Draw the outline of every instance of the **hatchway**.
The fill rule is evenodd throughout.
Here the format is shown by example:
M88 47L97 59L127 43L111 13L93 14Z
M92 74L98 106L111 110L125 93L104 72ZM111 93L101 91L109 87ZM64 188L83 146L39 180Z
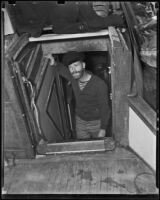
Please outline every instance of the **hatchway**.
M58 80L54 73L53 65L52 67L48 67L44 78L44 82L41 88L39 95L36 100L38 108L40 112L46 107L43 117L40 116L40 122L42 130L49 143L58 142L72 141L76 141L75 120L75 112L74 114L75 106L75 100L73 90L69 80L60 75L59 74ZM108 95L110 110L112 106L111 95L111 86L110 59L108 51L90 51L88 52L83 52L85 55L86 70L88 70L102 79L108 86ZM108 126L106 129L106 136L111 138L112 134L111 122L112 120L110 115ZM63 54L52 54L58 62L61 62L61 57L62 59ZM45 101L46 106L41 104L40 103L41 99L48 99ZM56 102L55 96L57 93L61 95L57 96L58 102L57 107L55 106ZM43 123L45 117L50 120L50 123ZM46 92L47 96L44 93ZM56 108L59 107L59 110ZM59 121L55 119L59 119ZM65 112L61 111L64 110ZM49 76L50 73L50 78ZM61 127L60 125L61 122Z
M77 51L84 52L86 56L86 60L87 68L105 81L109 88L109 96L113 98L109 101L112 112L113 111L110 117L109 125L106 130L106 137L112 137L123 143L127 143L127 125L128 109L124 95L125 95L129 92L130 70L130 53L128 49L123 49L126 44L122 44L119 39L115 41L115 32L111 26L110 30L100 31L99 34L95 33L88 33L88 35L82 34L71 36L72 35L62 36L57 41L56 38L48 38L42 37L38 39L30 38L31 42L40 41L42 46L43 56L50 54L54 55L60 62L63 54L69 51ZM49 117L50 122L45 124L43 118L40 119L44 135L45 133L49 139L49 144L47 145L47 149L50 153L54 152L75 151L104 151L107 143L105 139L99 140L92 140L92 142L86 141L82 142L77 142L76 134L74 128L74 101L67 93L68 90L67 85L67 81L61 76L57 79L53 80L54 70L47 68L49 75L53 78L43 78L47 80L46 85L45 89L42 88L46 94L47 87L49 92L47 98L47 106L40 104L38 102L41 98L44 99L46 95L42 94L37 98L37 107L44 113L43 117ZM101 62L101 57L105 62L103 73L95 70L94 66L97 61ZM58 99L57 106L56 105L55 97ZM51 95L58 93L57 97ZM117 107L117 102L121 106ZM46 111L44 111L44 107L47 107ZM111 146L106 148L113 148L111 143ZM74 145L73 141L78 143ZM118 57L114 57L116 53ZM40 145L37 149L41 149ZM56 111L57 107L60 109ZM119 94L117 97L117 91ZM50 108L48 107L50 102ZM111 126L113 121L113 127ZM54 128L54 134L52 133ZM114 48L114 53L112 48ZM123 70L123 75L121 70Z
M68 85L69 81L62 76L61 75L57 78L54 74L55 73L53 67L50 70L48 66L49 75L45 74L43 86L41 88L41 93L37 99L37 108L45 114L40 118L40 122L42 130L44 134L48 141L47 150L48 153L57 153L74 152L97 151L105 151L105 143L104 139L100 140L96 140L78 141L76 137L74 107L75 103L74 96L71 86ZM43 41L42 44L43 56L51 54L60 62L63 55L65 53L72 50L82 52L85 54L86 69L91 71L102 79L107 83L109 90L108 96L111 96L111 76L110 72L111 64L111 59L110 54L108 48L108 36L100 36L91 34L94 36L87 35L90 37L82 37L84 34L80 34L78 38L72 38L68 39L62 36L60 41L55 40L48 42ZM44 91L47 95L47 103L48 103L46 111L42 111L45 106L39 104L40 100L46 98ZM110 116L109 124L106 130L106 136L112 136L112 132L111 123L112 120ZM41 150L44 145L38 145L38 153L42 152ZM103 69L97 71L97 65L103 65ZM112 103L110 99L110 107L112 107ZM47 123L43 123L45 117ZM56 106L56 97L58 101ZM51 78L48 78L50 74ZM54 75L55 77L54 81L53 79ZM48 95L46 91L46 90L48 90ZM53 96L57 94L57 97ZM48 81L45 83L46 79Z
M70 147L70 151L80 152L82 151L105 151L105 145L108 141L105 144L105 140L97 140L80 142L75 144L74 132L72 129L72 109L70 105L67 105L65 95L66 87L65 81L61 77L57 78L54 77L54 69L49 64L49 60L45 56L49 54L55 54L60 60L63 53L70 51L78 51L85 52L87 58L88 66L90 66L90 57L101 56L106 56L107 62L105 68L108 77L104 80L108 82L110 92L109 96L112 92L112 99L111 104L112 110L110 128L106 136L111 136L121 144L128 145L128 105L126 97L130 88L130 73L131 53L124 40L120 40L119 35L113 27L108 28L110 29L92 33L57 35L44 35L39 38L28 38L28 35L24 35L15 42L7 52L9 68L11 75L16 78L12 80L16 91L21 108L26 121L27 133L24 133L24 138L29 137L25 142L30 139L31 143L27 145L29 157L33 154L30 149L30 145L36 149L36 153L41 154L48 153L63 151L59 149L65 148L65 152ZM43 135L49 143L45 146L37 145L42 135ZM16 155L22 156L23 152L21 151L16 151ZM6 82L9 91L9 86L8 77ZM19 124L15 124L19 131ZM70 113L68 110L68 106L70 106ZM7 136L11 129L8 129ZM10 154L9 149L6 153ZM14 140L12 136L12 145ZM90 70L94 69L91 66ZM68 144L68 141L73 143ZM6 66L6 71L8 70Z

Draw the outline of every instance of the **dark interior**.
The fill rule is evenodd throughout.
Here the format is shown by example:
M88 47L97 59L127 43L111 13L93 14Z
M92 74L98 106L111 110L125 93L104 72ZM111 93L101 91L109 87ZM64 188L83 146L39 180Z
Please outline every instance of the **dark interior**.
M111 75L109 71L110 69L110 61L109 52L103 51L92 51L88 52L84 52L85 54L86 69L99 77L103 80L105 81L105 82L108 86L108 94L110 97L111 90ZM75 100L74 95L72 89L67 88L67 80L65 80L62 76L61 78L63 86L63 89L65 97L65 103L70 105L70 108L71 116L68 115L68 118L72 117L71 118L70 123L72 119L72 124L70 124L70 128L71 132L70 139L76 139L75 129L74 112ZM108 137L112 136L112 129L111 116L110 119L107 129L106 127L106 137ZM58 54L56 55L59 61L61 62L63 54ZM112 107L112 103L111 98L109 98L110 100L110 107Z

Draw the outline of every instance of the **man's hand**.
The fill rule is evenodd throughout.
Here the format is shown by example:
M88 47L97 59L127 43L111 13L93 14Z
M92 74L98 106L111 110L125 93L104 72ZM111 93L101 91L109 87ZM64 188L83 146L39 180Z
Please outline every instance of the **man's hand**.
M99 139L100 138L105 137L106 132L105 129L100 129L99 133L98 134Z
M51 54L49 54L45 56L46 58L50 59L50 65L54 66L56 64L55 59Z

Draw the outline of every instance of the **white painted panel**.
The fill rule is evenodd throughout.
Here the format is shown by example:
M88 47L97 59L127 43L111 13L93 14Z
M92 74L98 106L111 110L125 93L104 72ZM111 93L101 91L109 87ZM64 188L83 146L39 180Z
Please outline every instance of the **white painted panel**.
M129 108L129 146L141 157L155 170L156 170L156 137L152 132L145 124L140 118L133 110L132 108Z

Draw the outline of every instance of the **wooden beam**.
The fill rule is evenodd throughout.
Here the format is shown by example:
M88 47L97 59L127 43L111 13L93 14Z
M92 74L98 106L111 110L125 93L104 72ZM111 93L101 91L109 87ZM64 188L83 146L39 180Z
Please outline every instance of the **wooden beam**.
M94 141L79 141L69 142L57 143L47 144L47 149L46 154L54 154L71 153L80 153L84 152L101 151L105 151L105 147L104 140L96 140Z
M43 145L39 145L37 148L37 150L38 154L42 155L55 154L74 153L93 152L111 151L113 151L115 148L115 143L112 138L108 137L106 137L106 138L94 140L82 140L80 141L76 140L71 142L53 143Z
M130 90L131 70L131 52L125 48L124 47L115 28L113 27L109 27L109 34L111 42L110 49L109 47L111 54L111 68L112 96L112 130L115 140L116 140L120 143L125 146L127 146L129 142L128 140L129 124L128 120L129 116L129 109L127 99L127 94L128 94Z
M57 41L43 42L42 45L43 54L46 55L53 53L51 54L65 53L69 51L104 51L108 51L107 39L108 40L110 39L107 37L101 36L103 37L93 38L86 38L70 40L63 40Z
M108 35L108 30L100 30L102 31L92 32L84 33L68 34L51 34L43 35L39 37L35 38L36 37L30 37L29 40L31 42L46 41L60 40L73 39L81 38L94 37L104 36Z
M133 51L134 55L133 62L132 60L134 67L134 72L135 76L136 88L137 91L139 96L143 97L143 77L142 66L140 61L140 57L138 55L134 44L134 49Z

